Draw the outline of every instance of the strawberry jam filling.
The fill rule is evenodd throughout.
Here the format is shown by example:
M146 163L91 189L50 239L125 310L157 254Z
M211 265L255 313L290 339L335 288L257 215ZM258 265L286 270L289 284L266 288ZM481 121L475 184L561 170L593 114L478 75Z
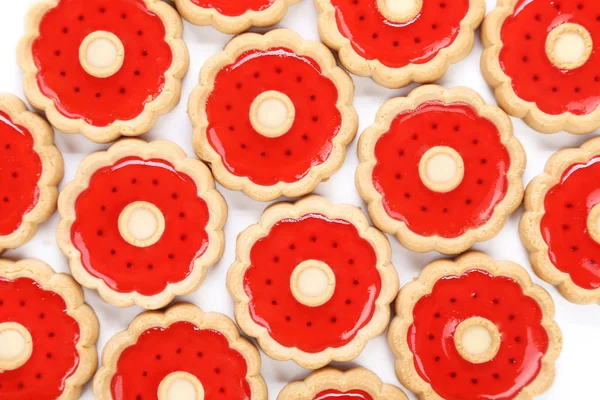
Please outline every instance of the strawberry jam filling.
M544 201L545 213L541 221L541 233L548 246L548 254L553 265L561 271L568 274L576 285L586 289L596 289L600 287L600 244L591 237L587 225L588 216L593 207L600 204L600 193L597 182L600 182L600 156L596 156L586 163L573 165L565 171L559 183L549 190Z
M314 353L330 348L338 348L352 341L360 330L369 323L375 311L376 301L381 290L381 280L377 268L377 257L371 244L361 237L354 225L342 220L332 220L317 214L310 214L298 219L282 220L273 226L269 234L255 243L250 254L251 264L244 276L245 291L250 299L249 303L251 316L256 323L267 328L272 338L285 347L297 348L305 352ZM317 260L327 265L335 277L335 288L329 300L319 306L311 307L302 303L294 296L290 282L296 267L308 260Z
M524 294L520 285L508 277L495 277L482 270L471 270L459 276L448 276L441 279L434 285L432 292L419 300L413 310L414 322L409 328L407 338L410 350L414 355L414 365L422 379L429 383L437 394L447 400L514 399L523 388L532 382L540 371L542 359L547 351L549 342L547 333L541 324L543 315L540 307L534 299ZM472 317L482 317L495 325L501 336L498 352L491 360L476 365L463 358L457 349L454 338L458 324Z
M55 399L60 397L65 387L65 382L77 369L79 362L76 346L79 340L80 330L77 322L65 313L66 305L61 296L53 292L44 290L33 280L26 278L11 280L0 278L0 323L16 323L22 325L32 337L32 353L28 360L19 368L0 372L0 398L8 400L37 399Z
M168 284L182 281L189 275L194 267L194 261L204 253L208 245L208 236L205 228L210 218L207 205L203 199L198 197L197 188L192 178L178 171L169 163L160 159L145 160L135 157L127 157L112 165L98 170L92 175L88 188L79 195L76 202L76 217L71 230L71 238L74 245L81 253L81 261L85 269L92 275L101 279L112 289L119 292L137 292L147 296L162 292ZM125 240L119 226L120 217L127 206L137 202L146 202L155 206L164 217L164 231L156 243L146 247L138 247Z
M591 114L600 104L600 25L598 21L600 14L600 2L588 0L575 1L521 0L515 6L513 14L507 17L502 27L501 34L503 45L500 55L500 65L506 75L511 79L513 89L520 98L529 102L533 102L545 113L555 115L570 112L577 115ZM585 63L574 69L559 68L551 62L546 50L547 37L555 28L568 23L582 25L591 37L592 52Z
M277 0L246 0L242 1L236 0L190 0L196 5L203 8L212 8L219 12L220 14L233 17L242 15L248 11L262 11L267 9Z
M106 126L118 120L130 120L140 115L148 102L154 100L162 91L165 81L165 73L171 65L173 57L170 47L164 40L166 33L163 21L146 7L144 0L60 0L57 6L47 11L40 24L40 34L33 44L33 58L38 69L37 82L42 93L53 101L59 112L68 118L81 119L94 126ZM98 31L107 31L117 36L124 48L124 58L122 66L111 76L100 78L87 73L80 61L80 47L87 35Z
M410 20L402 23L396 23L388 20L379 9L377 0L361 0L357 1L341 0L330 0L335 9L338 28L342 35L350 41L355 52L367 60L378 60L386 66L392 68L400 68L410 64L423 64L431 60L438 55L440 51L452 45L459 34L461 22L469 11L469 0L423 0L423 5L420 11Z
M2 217L0 221L0 236L10 235L20 227L24 215L34 208L38 201L39 195L38 182L42 172L41 160L33 148L34 142L30 132L22 126L16 125L12 122L9 116L0 111L0 213Z
M246 379L248 367L243 356L231 348L226 338L218 331L199 328L188 322L177 322L166 328L155 327L147 330L139 338L136 343L125 349L118 360L116 372L112 379L111 392L114 400L123 400L156 399L160 384L171 373L184 372L196 377L202 386L205 399L225 399L248 400L252 398L250 386Z
M367 393L363 391L359 390L354 390L343 392L336 390L326 390L316 395L313 400L373 400L371 396Z
M388 132L384 133L376 143L375 154L378 162L373 171L373 180L375 187L383 196L383 203L387 213L396 220L404 222L415 233L424 236L458 237L468 230L482 226L490 219L496 206L506 195L508 183L506 176L510 166L510 157L500 138L497 127L490 121L478 115L471 106L459 103L447 104L432 101L423 104L414 110L399 114L393 121ZM445 146L457 151L464 163L464 177L455 189L444 193L431 190L422 181L419 171L419 166L424 153L437 146Z
M217 74L213 90L207 102L206 108L209 124L207 131L209 143L222 158L225 166L232 174L247 177L256 184L268 186L281 182L295 182L307 175L311 168L325 162L332 151L332 141L341 128L341 114L337 108L338 92L334 83L323 75L318 63L307 57L298 55L289 49L273 48L265 51L253 50L240 56L235 63L224 68ZM259 95L269 91L276 91L287 96L295 108L295 117L292 125L286 133L278 137L266 137L254 129L249 114L254 101Z

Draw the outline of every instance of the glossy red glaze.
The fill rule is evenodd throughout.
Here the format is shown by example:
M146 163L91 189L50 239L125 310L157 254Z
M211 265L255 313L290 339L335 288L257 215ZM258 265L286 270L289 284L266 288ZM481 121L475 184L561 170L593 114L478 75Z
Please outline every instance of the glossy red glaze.
M171 65L173 56L170 47L164 40L166 32L162 20L148 9L143 0L60 0L59 4L47 12L40 23L40 35L33 44L33 58L39 71L37 77L39 87L43 94L53 100L59 112L71 119L81 118L93 126L106 126L118 120L130 120L141 114L146 103L157 97L162 91L165 81L165 73ZM98 78L88 74L81 65L79 59L79 48L86 36L98 30L108 31L119 37L125 48L124 63L118 72L108 78Z
M414 322L409 328L407 338L410 349L415 356L414 365L422 379L430 383L435 392L446 400L478 400L483 399L498 400L515 398L523 388L533 381L540 371L542 359L548 348L548 335L541 323L543 315L539 304L532 298L524 294L520 285L510 278L501 276L495 277L482 270L471 270L459 276L448 276L441 279L434 285L432 292L419 300L413 310ZM500 347L496 357L487 363L473 364L462 358L455 347L454 334L456 327L463 321L472 317L483 317L496 324L502 336Z
M306 175L312 167L323 163L329 156L332 150L332 141L339 131L341 124L341 115L336 106L338 94L335 84L328 78L322 75L321 69L317 62L307 57L299 56L289 49L275 48L265 51L250 51L239 57L235 63L223 68L217 75L214 88L206 104L209 125L207 131L210 144L222 158L225 166L233 175L246 176L256 184L268 186L281 182L296 182ZM288 95L295 107L296 116L293 125L287 133L277 138L267 138L254 130L249 119L251 104L258 95L271 89Z
M544 203L545 213L541 221L541 232L544 240L548 245L548 254L551 261L559 270L568 274L576 285L586 289L596 289L600 287L600 270L598 266L600 262L600 244L595 241L588 232L587 223L588 214L594 206L600 203L600 193L599 189L600 175L600 156L596 156L586 163L574 165L567 169L561 178L560 182L548 191Z
M241 354L231 348L226 338L220 332L213 330L201 329L188 322L177 322L166 328L152 328L144 332L134 344L124 350L117 363L117 369L111 384L111 392L114 400L156 399L159 386L163 379L173 372L186 372L198 378L203 387L206 399L221 399L250 400L252 393L246 378L247 372L247 362Z
M384 207L391 217L406 224L413 232L425 236L458 237L468 230L482 226L490 219L496 206L506 195L508 182L506 176L510 166L510 157L500 138L497 127L490 121L478 115L471 106L460 103L446 104L439 102L426 102L413 111L402 112L394 119L388 132L381 136L375 146L375 155L378 161L373 172L373 180L376 189L382 194ZM458 187L447 193L433 192L425 186L419 175L419 162L426 151L435 146L448 146L457 151L463 159L465 167L464 178Z
M230 16L239 16L248 11L263 11L270 7L276 0L246 0L242 1L236 0L190 0L196 5L203 8L213 8L223 15Z
M34 208L39 198L38 182L42 172L42 166L40 158L33 148L34 144L32 135L26 128L14 124L7 114L0 112L0 213L0 236L9 235L17 230L21 225L24 215Z
M80 335L79 324L65 312L66 304L60 295L42 289L37 282L27 278L12 280L0 278L0 322L17 322L28 330L33 340L33 351L28 361L21 368L0 373L0 398L4 400L21 400L25 399L50 400L58 398L65 388L64 382L75 372L79 364L79 356L76 348Z
M163 291L168 284L182 281L192 272L194 261L204 253L208 245L208 236L205 228L209 219L208 207L204 200L198 196L196 184L189 176L178 171L168 162L158 159L144 161L136 157L127 157L110 166L100 169L93 174L88 188L79 195L76 202L76 218L71 229L71 241L81 253L81 260L84 267L90 274L101 279L112 289L119 292L130 292L135 291L144 295L153 295ZM165 219L165 229L161 238L153 245L144 248L131 245L123 239L118 227L119 216L126 206L135 201L144 201L154 204L162 213Z
M336 390L327 390L322 392L321 392L314 397L313 400L373 400L371 396L367 393L361 390L354 390L343 392Z
M561 2L546 0L519 0L512 15L507 18L502 27L501 36L503 47L500 54L500 65L504 72L511 78L514 91L522 99L536 104L543 112L554 115L570 112L577 115L584 115L593 112L600 104L600 25L597 19L600 14L600 2L588 0L571 2L565 1ZM584 26L592 36L593 48L591 56L583 66L573 70L562 70L553 65L548 58L545 48L547 36L553 29L564 23L574 23Z
M423 64L434 58L441 50L450 46L459 34L461 21L465 18L469 9L469 0L440 0L436 1L428 0L423 0L423 7L415 18L405 23L394 23L387 20L378 9L377 0L361 0L357 1L341 0L331 0L336 12L336 17L338 28L342 35L349 39L355 51L364 58L370 60L378 60L385 65L392 68L399 68L411 64Z
M357 229L351 224L342 220L331 220L319 214L309 214L299 219L286 219L275 224L268 235L255 243L250 254L251 264L244 276L245 291L249 295L251 316L256 323L267 328L274 340L286 347L296 347L308 353L321 352L329 347L338 348L350 342L371 319L375 310L375 303L381 290L381 279L378 271L376 254L371 244L359 236ZM290 279L295 267L307 260L317 260L326 263L336 276L336 286L334 294L328 302L318 307L308 307L297 301L293 295L290 286Z

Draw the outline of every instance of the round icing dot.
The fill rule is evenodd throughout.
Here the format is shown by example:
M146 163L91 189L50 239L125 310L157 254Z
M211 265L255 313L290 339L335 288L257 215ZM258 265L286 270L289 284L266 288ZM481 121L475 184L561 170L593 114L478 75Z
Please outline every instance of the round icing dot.
M158 400L203 400L205 396L203 387L197 377L189 373L178 371L170 374L160 383L158 391Z
M565 23L553 29L549 34L546 41L546 52L550 60L556 67L569 70L578 68L587 62L592 52L593 45L592 38L588 30L584 27L580 25L571 23Z
M600 244L600 204L596 204L596 205L592 207L589 213L587 221L587 229L591 236L596 242Z
M282 136L289 131L294 122L295 116L295 108L289 97L283 93L276 91L266 91L257 96L252 103L250 110L250 120L254 129L262 135L271 138Z
M500 335L499 330L494 323L484 318L478 317L472 317L461 322L456 329L454 338L456 347L460 355L466 360L473 363L478 364L490 361L496 356L500 347Z
M419 171L421 179L426 186L433 191L445 193L454 190L461 182L464 176L464 163L462 158L456 150L446 146L435 146L427 151L420 160L419 167Z
M163 214L154 204L143 201L136 201L126 206L121 213L118 220L118 224L121 235L128 243L138 247L147 247L156 243L161 237L165 229L165 219Z
M100 78L106 78L118 72L122 65L125 57L125 52L123 44L119 38L113 33L105 31L95 31L86 36L81 45L79 51L80 62L83 68L91 75Z
M331 268L326 264L320 261L314 260L306 260L298 265L294 270L290 279L290 283L293 295L302 304L312 307L320 306L330 300L335 290L335 276Z
M414 19L420 12L423 6L423 0L378 0L377 5L380 11L388 21L403 23Z
M12 370L20 367L28 361L32 353L33 347L31 334L25 327L17 323L10 322L0 323L0 371L5 370Z

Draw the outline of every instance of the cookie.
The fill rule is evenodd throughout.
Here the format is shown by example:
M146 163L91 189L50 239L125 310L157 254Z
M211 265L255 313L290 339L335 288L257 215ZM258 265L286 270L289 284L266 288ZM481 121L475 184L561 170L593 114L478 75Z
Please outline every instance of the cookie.
M97 361L96 343L99 331L99 323L94 312L84 301L83 291L69 275L56 273L46 264L38 260L27 259L16 262L0 258L0 397L4 399L50 399L73 400L79 399L82 387L92 376L96 369Z
M397 387L383 383L375 374L368 370L363 368L357 368L344 372L332 368L328 368L314 372L301 382L295 382L287 385L278 395L277 400L325 400L329 399L350 400L407 400L406 395Z
M470 88L445 89L439 86L429 85L417 88L405 98L397 98L387 101L378 112L375 123L366 129L359 141L359 165L356 177L358 191L368 204L370 215L375 225L386 232L395 235L404 246L416 252L437 251L448 254L457 254L469 249L474 243L490 239L502 229L508 216L520 206L524 191L521 178L526 164L525 153L520 143L514 136L510 118L498 108L484 103L483 99Z
M369 339L379 335L386 329L390 316L390 304L396 295L399 283L397 273L391 262L391 249L387 238L376 229L370 226L366 217L358 208L348 205L332 205L326 198L311 196L294 203L280 203L267 208L259 223L248 228L239 235L236 248L237 259L228 272L227 286L235 302L236 319L243 332L256 339L264 352L276 360L292 360L303 367L316 370L332 361L349 361L358 356Z
M58 193L57 187L63 176L63 160L59 151L54 145L54 135L52 129L45 120L28 110L25 104L15 96L5 93L0 93L0 185L2 189L0 193L0 251L17 248L30 240L36 232L39 225L47 220L55 212Z
M288 7L299 2L301 0L246 0L242 1L236 0L175 0L177 7L183 18L196 25L211 25L223 33L231 34L235 34L243 32L254 26L257 27L266 27L274 25L280 21L286 14Z
M486 80L494 89L499 104L511 115L522 119L534 129L543 133L553 133L563 130L576 134L589 133L600 127L600 84L599 63L600 35L597 18L600 13L600 3L588 0L572 2L560 2L548 0L500 0L497 8L489 14L483 26L482 36L485 48L482 58L482 71Z
M59 210L61 218L57 234L59 246L68 259L73 276L85 287L98 290L104 301L119 307L127 307L135 304L148 309L164 307L176 296L189 294L199 287L207 273L208 267L219 261L224 249L223 227L227 217L227 205L217 190L208 168L197 159L187 158L183 150L173 143L166 141L145 142L140 139L126 139L118 142L105 151L95 153L85 158L79 167L75 179L64 188L59 197Z
M339 67L330 51L323 44L305 40L290 30L278 29L263 35L249 33L234 38L223 51L207 61L200 74L200 83L191 94L188 112L194 127L194 144L197 156L210 164L217 181L231 190L242 190L256 201L271 201L281 196L296 197L311 193L320 182L326 180L341 167L345 157L346 145L354 139L358 125L357 114L353 107L354 85L349 76Z
M600 301L600 275L597 268L600 261L597 257L600 246L600 201L596 191L600 186L600 139L596 138L588 141L579 148L561 150L552 156L546 165L545 172L535 178L528 186L525 198L525 211L520 224L520 234L523 242L529 251L531 263L537 275L544 280L557 286L560 291L569 301L582 304Z
M248 341L240 336L236 326L227 316L216 313L205 313L199 308L190 304L178 304L163 312L145 312L134 319L127 330L111 338L104 349L101 366L94 379L93 391L97 400L121 399L126 400L153 399L164 400L187 400L205 399L267 400L267 387L260 374L261 360L258 350Z
M45 112L48 119L58 129L67 133L81 133L89 139L99 143L111 142L121 136L138 136L151 129L159 116L172 110L180 99L181 81L188 68L189 58L186 46L182 39L183 23L174 9L165 2L158 0L40 0L28 14L25 35L19 44L18 61L24 73L24 91L30 103Z
M402 288L396 304L397 315L390 326L388 341L396 357L395 369L398 377L405 387L416 393L420 399L450 399L473 400L485 398L510 399L530 399L548 389L554 380L554 363L562 348L562 335L554 320L554 304L549 294L542 288L532 283L530 276L522 267L507 261L495 261L483 253L470 252L454 260L438 260L426 266L417 279Z
M390 88L397 88L405 86L412 82L426 83L434 81L442 77L450 66L468 56L474 46L475 32L485 16L485 0L363 0L359 1L339 0L314 0L319 14L318 28L322 40L330 47L338 52L341 63L351 72L360 76L371 76L377 83Z

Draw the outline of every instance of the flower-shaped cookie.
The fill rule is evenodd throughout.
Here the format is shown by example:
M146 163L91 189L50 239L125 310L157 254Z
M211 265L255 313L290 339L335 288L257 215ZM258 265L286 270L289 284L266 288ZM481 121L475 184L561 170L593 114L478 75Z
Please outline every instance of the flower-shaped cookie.
M363 368L357 368L344 372L332 368L328 368L314 372L301 382L295 382L287 385L278 395L277 400L331 400L335 399L340 400L407 400L406 395L397 387L383 383L375 374L368 370Z
M368 340L382 333L389 322L390 306L398 290L398 276L390 261L391 249L387 238L376 229L370 226L366 217L358 208L348 205L334 205L320 196L311 196L293 204L282 203L269 207L264 213L259 223L247 229L238 236L236 261L230 268L227 279L228 288L236 303L235 314L239 325L246 334L257 339L262 349L271 357L278 360L292 360L305 368L316 369L324 366L333 360L348 361L359 355Z
M84 301L83 291L69 275L55 273L47 264L37 260L28 259L15 262L0 258L0 399L79 400L82 386L92 377L97 365L96 341L98 336L99 326L95 313Z
M98 400L143 400L147 399L170 400L224 399L247 400L267 400L267 387L260 374L261 360L258 350L248 341L241 337L236 326L227 316L216 313L205 313L199 308L190 304L178 304L163 312L146 312L136 317L127 330L116 335L107 344L102 355L102 365L94 379L94 394Z
M497 8L487 16L483 29L483 40L486 47L482 57L482 70L487 81L495 89L496 97L500 105L513 116L522 118L533 128L543 133L552 133L562 130L577 134L588 133L600 127L600 26L597 19L600 14L600 2L591 0L569 1L541 0L500 0Z
M528 399L547 390L554 380L554 363L561 350L562 336L554 320L554 305L550 296L542 287L533 284L530 277L522 267L507 261L496 262L483 253L468 253L454 260L442 260L431 263L423 270L417 279L402 288L396 304L397 316L391 324L388 337L389 343L396 356L396 373L403 384L418 395L420 399L476 400L483 399Z
M234 34L240 33L247 30L252 26L263 27L272 26L281 20L286 14L288 7L299 2L300 0L187 0L175 0L178 10L186 20L196 25L211 25L223 33Z
M498 108L485 103L477 93L467 88L444 89L439 86L429 85L415 89L407 98L397 98L387 101L378 112L375 124L366 129L359 141L359 157L361 162L357 171L357 187L363 199L367 202L372 220L381 230L395 235L403 245L416 252L437 251L453 255L465 251L476 242L488 240L500 231L509 215L520 205L524 191L521 179L525 166L525 153L519 141L514 137L512 124L508 116Z
M292 31L280 29L264 34L244 34L232 40L223 51L207 61L200 74L200 84L192 93L189 103L189 114L194 126L194 144L197 155L210 164L216 179L228 189L242 190L252 198L262 201L273 200L281 196L296 197L309 193L322 181L327 179L340 168L345 158L346 146L354 138L357 128L357 116L352 104L354 89L352 80L337 64L330 51L323 44L304 40Z
M210 266L220 258L224 249L223 227L227 216L227 205L217 190L208 168L197 159L188 158L178 146L168 141L145 142L139 139L128 139L117 142L106 151L89 155L80 165L75 179L59 195L59 209L62 219L58 228L57 239L62 251L68 257L73 275L83 286L98 290L105 301L121 308L135 304L154 310L167 305L175 296L188 294L200 286Z
M579 148L562 150L553 155L546 165L545 172L534 179L527 188L525 199L526 211L521 220L520 229L521 238L530 253L531 263L537 275L546 281L555 285L568 300L577 303L600 302L600 272L598 268L600 264L600 199L598 195L600 188L600 139L596 138L587 142Z
M402 87L412 82L429 82L439 79L451 65L465 58L472 50L475 39L475 31L483 20L485 13L485 0L315 0L319 15L319 30L322 40L330 47L338 51L341 63L351 72L361 76L370 76L381 85L392 88Z
M57 186L63 176L63 158L54 144L53 130L47 122L37 115L29 111L24 103L13 95L0 93L0 216L0 251L19 247L31 239L40 224L46 221L56 209L56 201L58 194Z
M159 115L169 112L179 102L182 79L188 68L189 56L182 38L182 21L174 9L165 2L158 0L40 0L31 10L27 20L26 33L20 43L18 52L19 64L25 73L24 88L28 100L36 107L45 111L50 122L58 129L67 133L82 133L91 140L102 143L114 140L120 136L136 136L147 132L155 123Z

